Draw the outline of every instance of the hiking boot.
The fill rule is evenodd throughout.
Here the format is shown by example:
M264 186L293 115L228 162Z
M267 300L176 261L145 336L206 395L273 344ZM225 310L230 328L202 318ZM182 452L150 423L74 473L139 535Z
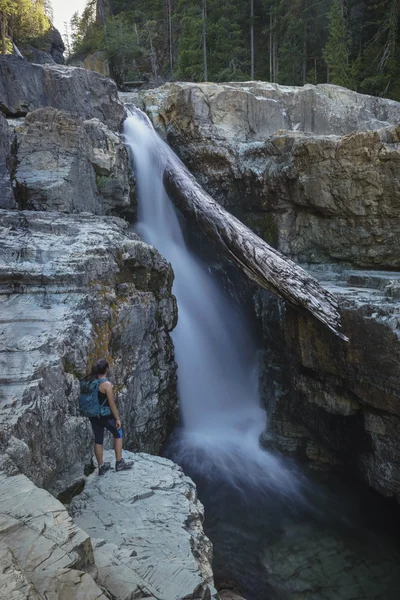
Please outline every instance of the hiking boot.
M111 469L111 464L108 462L104 462L98 469L98 475L100 476L104 475L107 471Z
M116 462L116 466L115 468L117 472L120 471L124 470L131 469L133 465L133 461L125 461L124 459L120 459L122 460Z

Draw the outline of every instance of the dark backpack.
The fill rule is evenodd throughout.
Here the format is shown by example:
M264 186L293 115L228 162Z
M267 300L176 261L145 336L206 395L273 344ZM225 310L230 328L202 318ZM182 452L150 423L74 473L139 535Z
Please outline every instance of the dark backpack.
M99 391L99 386L108 379L103 378L99 380L97 379L90 381L85 380L80 383L80 395L79 402L80 412L83 416L90 417L110 416L111 412L107 402L107 397L101 404L98 397Z

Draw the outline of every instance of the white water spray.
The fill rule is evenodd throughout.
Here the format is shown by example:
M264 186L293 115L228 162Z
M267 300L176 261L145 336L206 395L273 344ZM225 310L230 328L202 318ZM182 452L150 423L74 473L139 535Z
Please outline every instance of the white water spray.
M288 470L278 458L260 447L259 438L265 427L266 415L260 404L257 348L239 311L230 304L207 270L187 248L175 209L167 195L163 183L165 159L174 160L179 168L184 168L172 151L157 135L144 114L135 111L125 122L124 129L125 140L132 153L137 184L137 195L139 208L137 232L143 240L157 248L171 263L175 274L173 292L177 298L179 321L172 335L178 367L178 387L183 425L174 452L176 462L186 465L203 477L223 480L239 489L255 488L291 496L298 492L299 480L293 472Z

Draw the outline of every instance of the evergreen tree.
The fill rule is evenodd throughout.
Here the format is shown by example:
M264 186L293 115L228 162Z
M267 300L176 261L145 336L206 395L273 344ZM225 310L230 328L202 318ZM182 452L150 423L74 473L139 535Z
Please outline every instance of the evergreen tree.
M330 78L330 82L339 85L346 87L351 87L352 83L350 66L349 65L349 36L343 0L333 0L332 6L329 12L329 37L323 52L324 58L329 68Z
M3 54L8 53L13 51L13 43L28 42L45 34L51 27L51 23L46 13L48 9L48 4L43 0L0 0L0 14L1 28L2 50Z

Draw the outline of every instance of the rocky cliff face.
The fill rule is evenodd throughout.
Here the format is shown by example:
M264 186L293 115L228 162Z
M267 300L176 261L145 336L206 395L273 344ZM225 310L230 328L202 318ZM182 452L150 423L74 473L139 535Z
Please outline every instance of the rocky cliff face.
M48 108L42 108L29 113L22 125L16 127L14 141L14 165L13 179L14 193L18 208L34 210L53 210L69 213L89 212L100 215L117 214L129 209L131 201L130 195L128 154L119 135L112 132L98 119L85 120L72 116L69 112Z
M114 215L129 214L132 204L127 152L117 132L125 111L117 98L115 86L104 77L75 68L33 65L19 59L2 57L0 64L0 110L8 119L0 115L0 309L2 325L0 336L0 578L5 596L19 599L92 600L150 598L211 600L212 595L211 546L202 529L203 511L193 483L172 462L142 454L134 456L135 471L86 478L84 473L91 464L93 437L89 422L78 411L79 382L92 362L102 356L109 361L123 427L125 448L158 454L177 418L176 367L170 333L177 321L176 301L171 292L173 273L167 261L130 231L128 223ZM68 517L65 507L48 492L35 486L43 486L66 502L86 488L71 510L82 529Z
M132 207L127 152L120 137L107 126L118 126L124 111L118 100L114 84L100 75L73 68L31 65L19 59L3 57L1 61L0 92L3 112L7 115L29 112L26 117L7 121L1 116L0 175L1 240L0 245L0 299L4 333L0 339L1 351L2 387L0 395L0 451L36 483L58 492L81 476L91 454L92 436L87 421L78 415L79 380L93 360L103 355L110 360L125 427L126 443L132 448L158 453L176 419L177 407L174 353L169 333L176 324L176 306L171 291L173 275L169 264L153 249L139 241L122 220L103 215L124 214ZM74 113L82 108L79 102L85 104L82 118Z
M171 293L172 273L170 266L156 251L129 234L123 221L85 216L62 215L53 212L1 211L1 293L0 298L3 327L1 360L2 380L0 415L1 450L38 485L62 489L63 474L87 464L91 453L92 437L89 424L78 413L79 381L89 364L99 356L106 356L111 362L126 434L126 444L151 453L158 451L175 419L176 401L173 350L168 333L175 325L176 309Z
M245 84L168 84L159 89L141 92L135 102L145 109L162 135L167 139L203 185L215 198L243 220L268 242L295 260L307 265L340 299L345 333L351 338L347 346L304 315L296 313L268 295L259 293L257 305L262 322L266 352L263 373L263 394L270 417L269 432L263 442L306 459L315 467L344 469L356 472L382 493L400 498L400 457L397 450L400 438L400 380L398 328L399 308L398 302L399 236L400 181L398 167L400 156L400 103L364 96L330 85L290 88L258 82ZM366 269L391 270L390 274L371 272Z
M7 117L16 117L23 116L37 108L50 107L71 112L74 115L84 119L98 118L113 131L118 131L123 120L125 113L123 105L118 101L117 88L111 80L96 73L79 68L67 67L60 65L48 65L32 64L23 59L12 56L0 56L0 111Z

